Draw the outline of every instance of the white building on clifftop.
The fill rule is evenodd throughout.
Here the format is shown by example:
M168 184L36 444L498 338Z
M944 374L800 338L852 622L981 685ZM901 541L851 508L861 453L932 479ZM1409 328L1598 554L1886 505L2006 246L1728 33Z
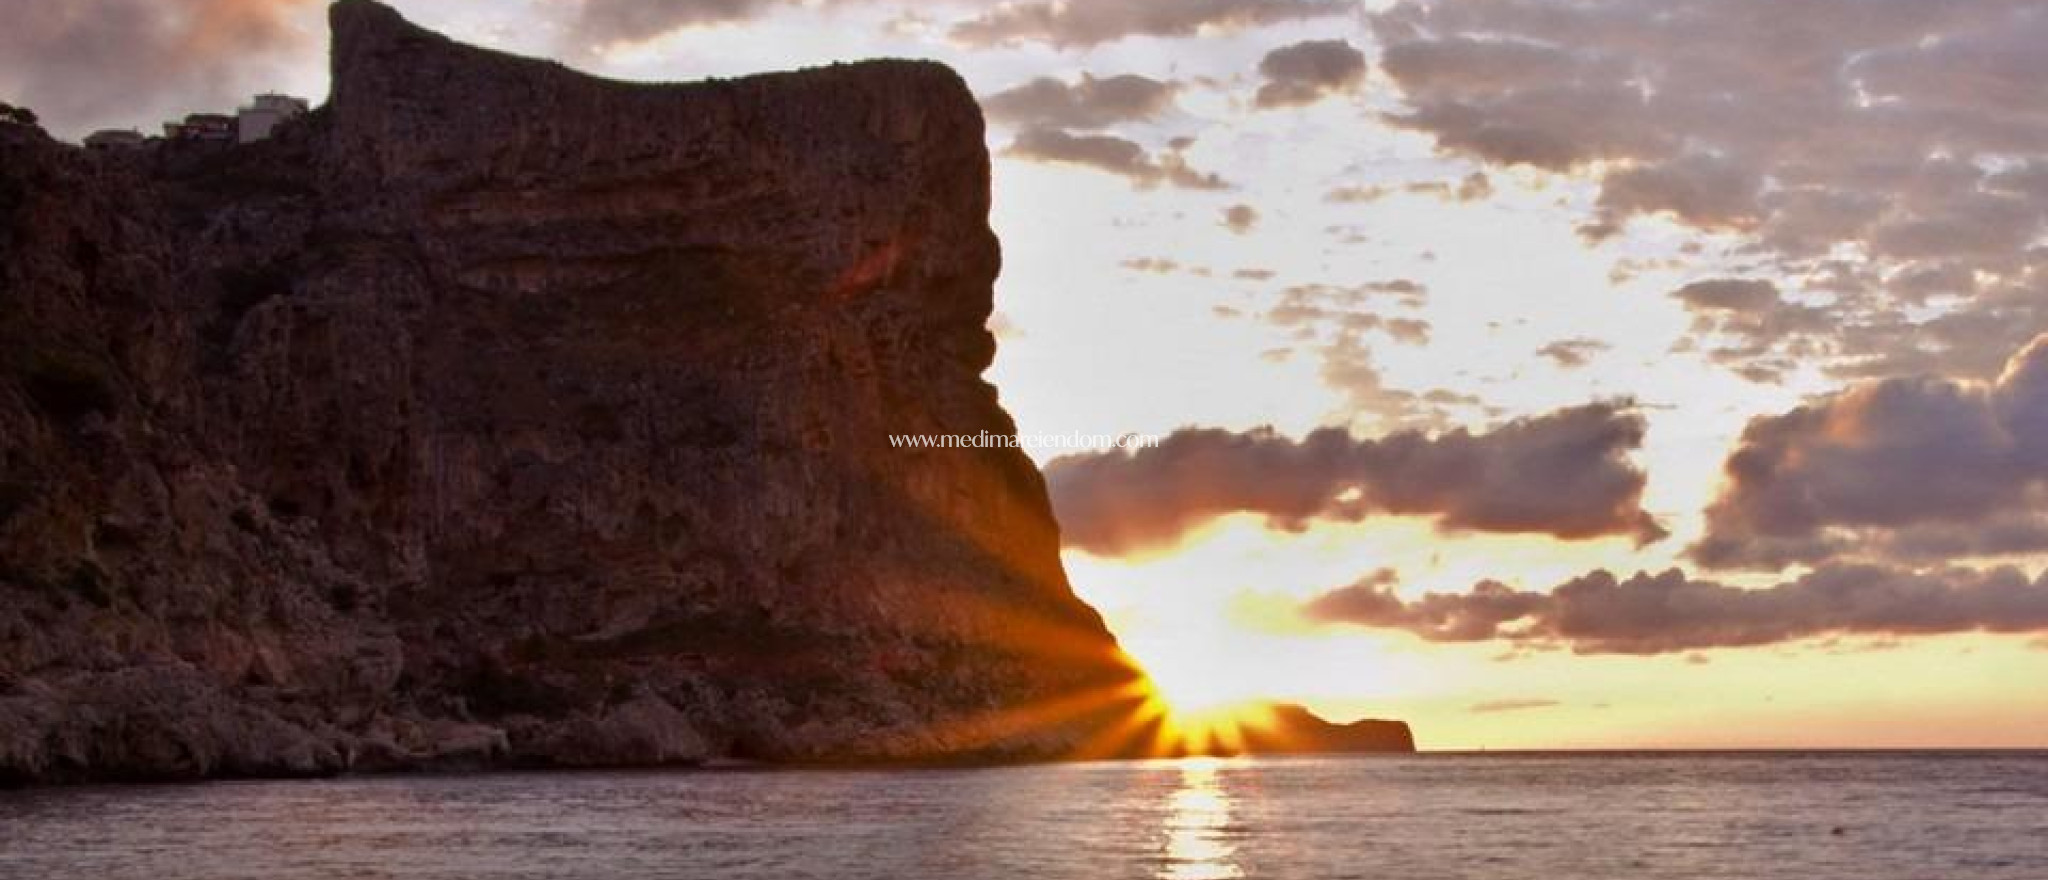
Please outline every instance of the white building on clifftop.
M289 119L308 112L308 102L304 99L276 93L266 93L255 96L250 105L239 109L237 115L238 139L240 143L249 143L267 138L276 126Z

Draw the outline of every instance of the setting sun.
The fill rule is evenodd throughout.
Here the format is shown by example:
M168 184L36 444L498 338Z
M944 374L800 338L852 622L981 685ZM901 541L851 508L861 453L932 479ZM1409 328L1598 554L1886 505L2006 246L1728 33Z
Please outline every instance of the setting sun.
M1250 738L1272 729L1273 715L1270 703L1243 701L1199 708L1183 709L1170 702L1166 702L1164 718L1167 743L1172 753L1203 756L1230 756L1250 751Z
M1126 646L1152 678L1154 689L1159 699L1179 715L1205 715L1264 696L1255 680L1244 673L1242 663L1198 642L1132 639Z
M1201 640L1135 638L1125 646L1147 673L1148 689L1146 703L1161 718L1159 750L1170 754L1229 755L1248 751L1248 736L1275 732L1270 689L1248 674L1239 652L1205 649Z

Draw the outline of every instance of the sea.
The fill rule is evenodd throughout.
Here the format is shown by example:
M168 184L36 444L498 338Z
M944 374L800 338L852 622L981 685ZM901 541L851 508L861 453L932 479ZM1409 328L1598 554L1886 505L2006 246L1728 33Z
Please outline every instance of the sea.
M364 777L327 780L0 790L0 877L46 880L385 878L735 878L773 880L872 878L1188 878L1560 878L1856 878L2048 878L2048 753L1514 753L1166 760L957 769L753 770Z

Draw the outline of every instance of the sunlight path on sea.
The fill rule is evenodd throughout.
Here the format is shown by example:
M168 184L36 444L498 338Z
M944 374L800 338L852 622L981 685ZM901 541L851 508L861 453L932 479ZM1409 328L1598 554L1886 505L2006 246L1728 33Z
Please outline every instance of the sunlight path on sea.
M1164 827L1164 862L1158 875L1161 880L1232 880L1245 876L1234 860L1236 849L1230 838L1237 830L1232 824L1232 800L1214 759L1190 759L1182 763L1180 785L1168 798L1168 810Z

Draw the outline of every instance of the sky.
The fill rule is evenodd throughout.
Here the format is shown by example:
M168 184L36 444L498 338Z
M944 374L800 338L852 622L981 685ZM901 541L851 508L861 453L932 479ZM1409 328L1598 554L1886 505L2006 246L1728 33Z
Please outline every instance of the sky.
M1159 433L1156 449L1039 456L1060 516L1071 579L1174 700L1189 705L1255 698L1300 701L1332 718L1400 717L1429 748L2048 746L2048 343L2048 102L2048 7L2004 0L1466 0L1436 3L1317 0L397 0L407 17L460 39L630 80L691 80L881 56L933 58L954 66L983 100L1005 264L990 325L1001 345L988 376L1025 433ZM61 137L230 106L261 89L324 96L324 7L309 0L73 0L16 7L0 37L0 98L35 108Z

